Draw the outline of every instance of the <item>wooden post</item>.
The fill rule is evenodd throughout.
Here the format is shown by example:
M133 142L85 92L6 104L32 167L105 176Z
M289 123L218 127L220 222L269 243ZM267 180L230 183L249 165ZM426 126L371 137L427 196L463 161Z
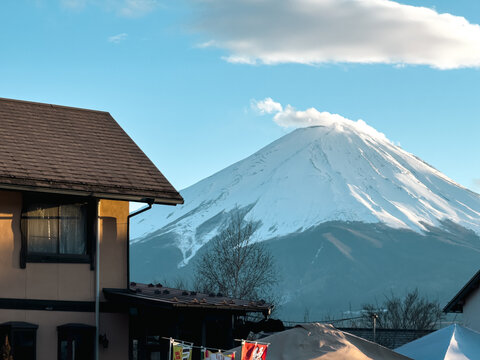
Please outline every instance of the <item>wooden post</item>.
M206 331L207 327L206 325L206 321L205 317L202 318L201 329L201 345L204 347L206 347L206 335L207 337Z

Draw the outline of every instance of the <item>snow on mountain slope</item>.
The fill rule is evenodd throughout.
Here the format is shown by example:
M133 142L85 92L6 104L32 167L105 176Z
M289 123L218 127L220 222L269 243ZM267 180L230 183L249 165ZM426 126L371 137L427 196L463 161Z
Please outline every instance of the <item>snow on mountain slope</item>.
M258 240L266 240L292 233L304 231L327 221L357 221L367 223L382 223L392 228L403 228L421 232L428 226L441 226L442 221L449 220L480 234L480 196L459 185L426 163L392 143L382 134L362 122L344 121L313 127L297 129L265 147L249 157L181 191L186 203L175 208L159 206L133 219L131 229L133 242L147 240L153 232L174 234L175 244L182 252L185 264L195 255L196 251L212 238L226 219L224 215L237 206L248 211L245 219L260 220L261 224L255 235Z

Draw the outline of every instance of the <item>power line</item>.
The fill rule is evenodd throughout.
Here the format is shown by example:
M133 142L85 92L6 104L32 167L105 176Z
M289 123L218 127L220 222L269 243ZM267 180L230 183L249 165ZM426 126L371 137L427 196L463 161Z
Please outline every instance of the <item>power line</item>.
M292 324L297 324L316 323L333 323L351 320L355 320L365 318L362 316L358 316L356 317L347 318L339 319L324 320L316 321L282 321L283 323Z

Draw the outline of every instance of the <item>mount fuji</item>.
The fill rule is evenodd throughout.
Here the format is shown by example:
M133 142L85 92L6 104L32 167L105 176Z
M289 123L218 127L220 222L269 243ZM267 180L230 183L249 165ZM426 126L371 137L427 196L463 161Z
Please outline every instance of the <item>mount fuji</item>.
M345 119L316 126L297 129L268 145L254 154L181 191L186 204L175 208L160 206L131 219L131 271L133 281L149 281L191 276L192 260L226 224L232 211L242 210L245 219L259 222L260 226L254 235L255 241L263 241L275 256L280 272L281 283L278 289L281 315L298 320L307 312L310 316L319 317L361 307L364 302L381 301L384 295L403 292L418 287L421 293L437 298L443 305L477 269L480 263L480 196L456 183L430 165L396 145L361 120L356 122Z

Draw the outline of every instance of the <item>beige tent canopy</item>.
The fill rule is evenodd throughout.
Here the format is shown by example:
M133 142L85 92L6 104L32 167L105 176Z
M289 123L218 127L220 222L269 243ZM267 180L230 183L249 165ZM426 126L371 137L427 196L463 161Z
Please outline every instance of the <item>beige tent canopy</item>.
M379 345L363 339L354 335L338 330L331 325L316 323L311 323L296 327L261 339L261 342L270 343L267 354L267 360L346 360L411 360L411 359ZM236 348L237 353L240 353L240 348Z

